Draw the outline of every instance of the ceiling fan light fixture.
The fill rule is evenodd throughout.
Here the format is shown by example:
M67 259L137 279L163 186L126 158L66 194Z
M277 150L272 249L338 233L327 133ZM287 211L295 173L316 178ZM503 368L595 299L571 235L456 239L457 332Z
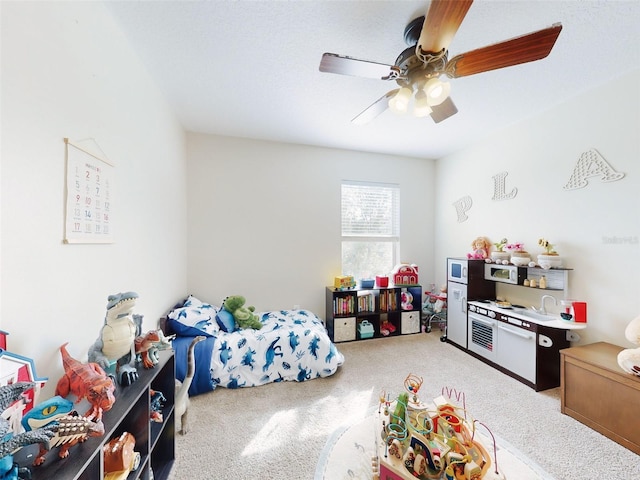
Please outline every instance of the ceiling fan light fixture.
M424 92L425 92L430 106L435 106L439 105L449 96L451 88L450 82L443 82L437 78L432 78L426 82L423 88Z
M422 90L417 90L415 97L414 111L413 112L415 117L423 117L427 116L432 113L431 105L430 107L426 93Z
M407 111L410 99L412 94L412 90L406 87L401 87L398 91L389 101L389 108L393 111L397 113L403 113Z

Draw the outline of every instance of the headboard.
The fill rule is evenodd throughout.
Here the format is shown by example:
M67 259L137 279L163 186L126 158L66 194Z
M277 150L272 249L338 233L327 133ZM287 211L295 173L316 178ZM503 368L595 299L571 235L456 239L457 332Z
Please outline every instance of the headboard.
M168 321L167 316L165 315L158 320L158 328L162 331L165 336L168 336L172 334Z

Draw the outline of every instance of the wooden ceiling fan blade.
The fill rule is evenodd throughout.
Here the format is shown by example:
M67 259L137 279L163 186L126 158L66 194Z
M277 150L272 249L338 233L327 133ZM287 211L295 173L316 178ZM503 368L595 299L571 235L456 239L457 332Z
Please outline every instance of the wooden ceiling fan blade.
M432 106L432 112L430 115L435 123L439 123L457 113L458 111L456 106L449 96L441 104Z
M447 49L474 0L432 0L426 15L420 36L418 41L416 50L420 49L425 52L430 52L437 53L444 49Z
M319 70L322 72L346 75L384 80L397 78L399 72L398 68L391 65L357 59L332 53L324 53L320 63Z
M445 68L445 74L452 78L467 76L542 59L549 55L562 29L561 23L556 23L550 27L502 42L458 55L449 60Z
M395 89L388 92L377 100L363 111L351 120L352 123L358 125L363 125L368 123L387 110L389 101L400 89Z

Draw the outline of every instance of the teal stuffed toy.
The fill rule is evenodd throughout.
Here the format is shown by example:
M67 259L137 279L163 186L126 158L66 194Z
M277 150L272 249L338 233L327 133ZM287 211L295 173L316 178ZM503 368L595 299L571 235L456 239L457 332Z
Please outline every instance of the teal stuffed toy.
M246 300L243 296L237 295L230 296L225 300L223 305L225 309L232 314L237 324L240 328L247 329L245 328L261 329L262 325L258 316L254 314L255 308L254 306L244 306Z

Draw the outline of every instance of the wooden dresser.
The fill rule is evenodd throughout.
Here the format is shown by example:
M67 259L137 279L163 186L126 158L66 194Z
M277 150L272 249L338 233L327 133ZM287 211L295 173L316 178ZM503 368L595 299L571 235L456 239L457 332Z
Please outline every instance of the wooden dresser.
M640 378L622 371L617 362L617 355L624 348L603 342L561 350L561 413L568 415L640 455Z

